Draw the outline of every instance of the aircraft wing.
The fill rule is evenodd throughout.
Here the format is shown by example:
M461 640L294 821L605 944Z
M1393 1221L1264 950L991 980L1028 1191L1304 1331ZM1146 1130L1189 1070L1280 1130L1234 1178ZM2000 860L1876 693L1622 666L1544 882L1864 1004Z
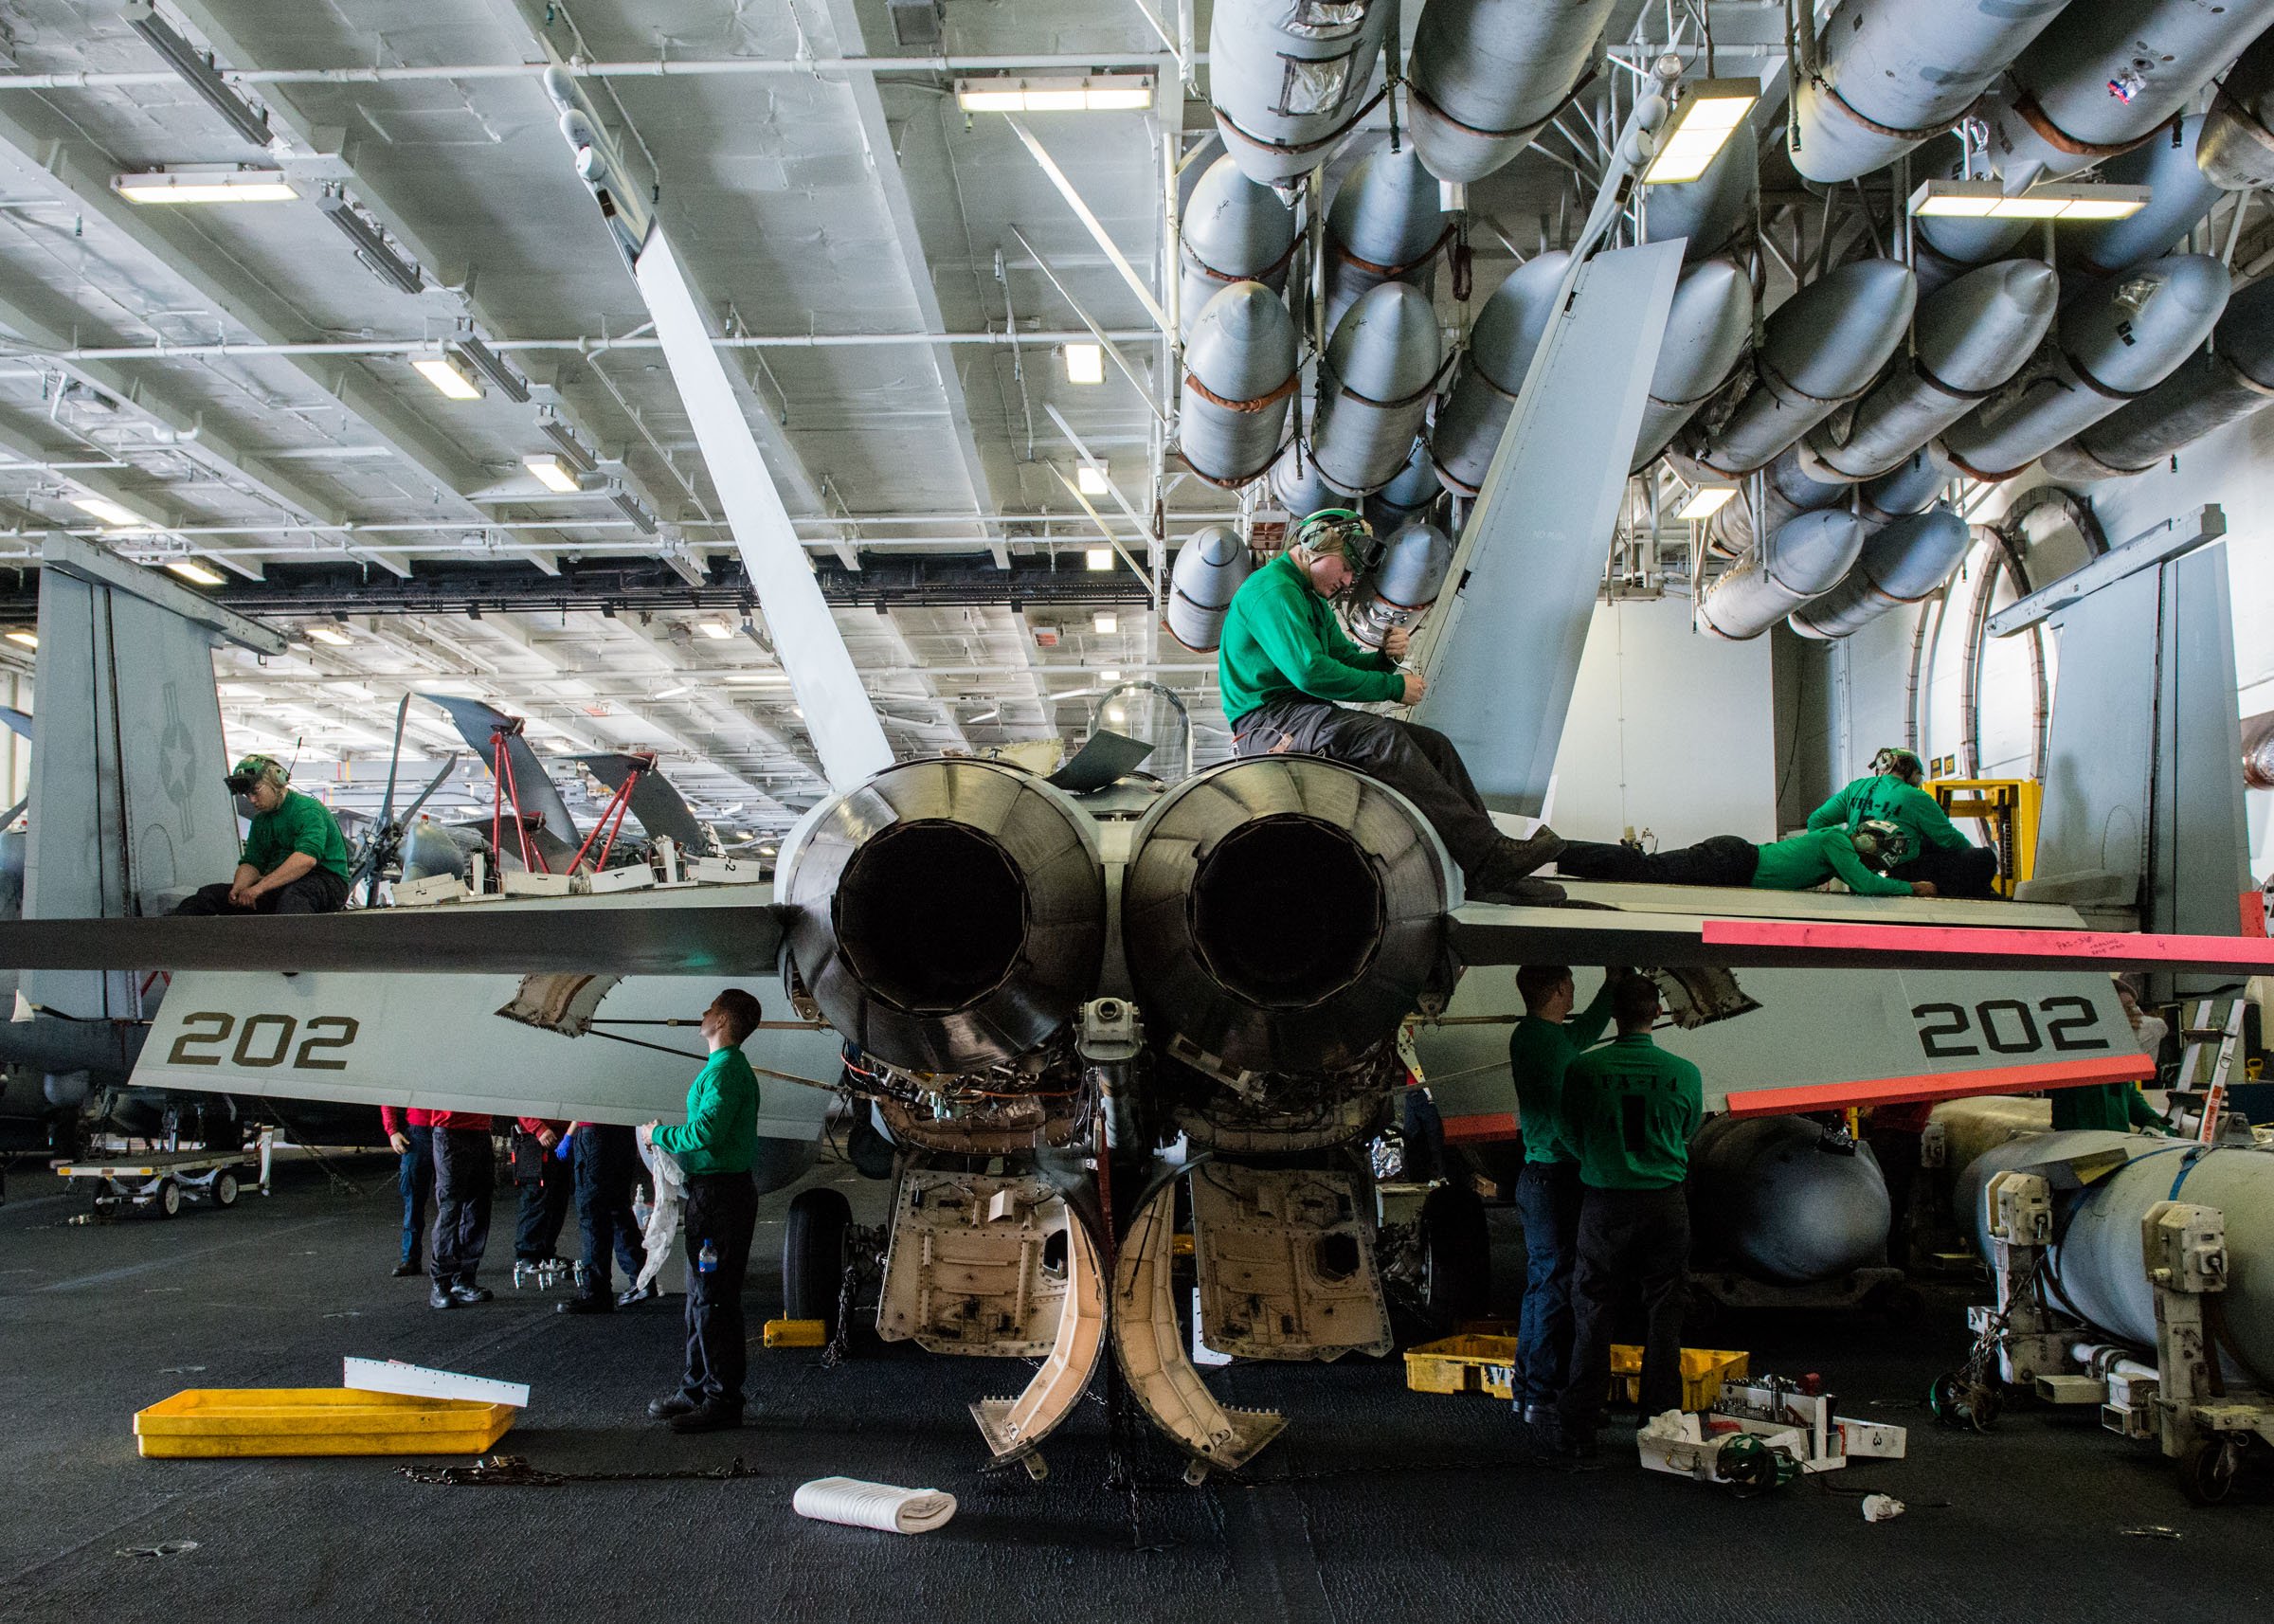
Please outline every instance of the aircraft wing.
M455 976L585 972L627 975L772 975L785 934L767 887L753 886L522 902L476 902L301 916L48 920L0 925L0 966L26 969L120 969L416 972Z
M712 841L675 785L659 771L643 770L630 794L630 811L649 837L667 837L684 849L698 855L712 850ZM619 753L599 753L577 757L611 790L620 790L638 764L632 757Z
M522 812L541 818L543 825L573 851L582 839L568 808L524 735L516 732L507 734L505 749ZM511 722L507 716L478 698L424 693L418 696L444 710L464 740L495 776L497 772L495 730Z

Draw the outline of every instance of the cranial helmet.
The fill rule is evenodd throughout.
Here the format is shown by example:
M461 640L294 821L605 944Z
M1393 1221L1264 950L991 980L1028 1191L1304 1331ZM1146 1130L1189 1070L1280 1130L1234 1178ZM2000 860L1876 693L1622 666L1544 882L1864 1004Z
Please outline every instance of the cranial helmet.
M1875 775L1893 775L1917 787L1924 781L1925 773L1923 765L1917 753L1905 748L1891 747L1881 749L1872 760L1871 769Z
M261 783L272 783L280 789L289 784L290 770L285 765L267 755L255 753L243 758L224 780L232 795L246 796Z
M1865 820L1857 824L1850 833L1850 840L1858 856L1869 866L1882 869L1897 866L1910 859L1914 854L1910 835L1897 823L1884 820Z
M1292 542L1316 555L1338 554L1355 569L1363 566L1371 533L1363 516L1350 509L1329 508L1317 511L1303 520L1297 529Z

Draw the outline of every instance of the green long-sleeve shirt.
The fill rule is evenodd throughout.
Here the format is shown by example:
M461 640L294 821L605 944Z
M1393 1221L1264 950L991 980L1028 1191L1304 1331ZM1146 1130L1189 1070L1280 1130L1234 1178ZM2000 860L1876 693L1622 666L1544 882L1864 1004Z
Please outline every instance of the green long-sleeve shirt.
M1968 848L1972 843L1954 826L1935 797L1890 773L1861 778L1850 782L1807 817L1807 828L1813 831L1830 828L1851 830L1867 819L1890 821L1906 832L1918 852L1932 847L1956 850Z
M317 866L346 879L351 859L346 840L331 809L311 796L288 788L277 808L252 816L241 860L265 876L295 852L315 857Z
M1597 1039L1610 1022L1612 1011L1611 987L1608 980L1593 1001L1560 1023L1527 1014L1518 1021L1510 1037L1509 1061L1518 1105L1518 1118L1527 1163L1573 1163L1579 1159L1561 1124L1561 1099L1567 1068L1579 1054Z
M1911 895L1914 889L1909 883L1889 878L1867 867L1856 855L1846 828L1828 828L1800 834L1759 848L1752 888L1783 891L1808 890L1836 875L1854 893L1868 895Z
M687 1174L748 1173L755 1156L759 1091L755 1074L738 1047L716 1050L689 1087L686 1125L659 1127L652 1135L654 1144L677 1157Z
M1327 700L1362 703L1400 699L1404 678L1382 655L1359 648L1342 630L1326 600L1320 597L1289 554L1283 554L1242 583L1227 609L1219 644L1219 686L1225 715L1236 729L1244 715L1269 700L1298 695Z
M2052 1122L2054 1130L2085 1129L2124 1132L2135 1127L2167 1130L2169 1124L2149 1106L2138 1086L2128 1081L2057 1090L2050 1092Z
M1658 1048L1647 1033L1633 1033L1578 1056L1565 1074L1562 1114L1578 1151L1582 1184L1590 1188L1613 1190L1655 1190L1676 1187L1687 1180L1689 1145L1703 1119L1702 1074L1693 1063Z

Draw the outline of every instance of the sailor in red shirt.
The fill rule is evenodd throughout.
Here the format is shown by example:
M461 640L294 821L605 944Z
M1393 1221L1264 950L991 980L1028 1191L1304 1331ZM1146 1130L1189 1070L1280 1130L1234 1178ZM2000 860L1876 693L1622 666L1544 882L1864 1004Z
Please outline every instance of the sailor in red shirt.
M403 1210L401 1254L392 1276L409 1277L422 1272L421 1255L427 1203L435 1181L430 1111L388 1105L379 1108L383 1128L400 1159L398 1180Z
M436 1213L430 1249L430 1307L441 1310L490 1300L494 1293L477 1284L476 1275L486 1247L494 1183L493 1118L487 1113L435 1111L430 1118L435 1166Z
M559 1269L557 1245L573 1195L574 1171L564 1153L569 1131L568 1124L533 1117L518 1117L511 1160L512 1179L518 1191L514 1248L514 1284L520 1286L525 1264L532 1270Z

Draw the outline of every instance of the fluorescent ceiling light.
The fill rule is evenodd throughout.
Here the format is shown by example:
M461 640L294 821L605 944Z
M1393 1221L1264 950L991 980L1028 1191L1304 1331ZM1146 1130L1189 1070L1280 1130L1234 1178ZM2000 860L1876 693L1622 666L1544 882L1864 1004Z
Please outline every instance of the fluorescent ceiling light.
M1734 486L1703 486L1693 493L1678 511L1676 516L1678 520L1692 521L1704 520L1719 511L1738 494Z
M448 352L413 358L412 364L415 370L446 397L460 401L479 398L481 391L478 384L461 362Z
M1668 125L1658 135L1656 154L1642 177L1647 184L1678 184L1696 180L1705 172L1760 98L1760 86L1755 81L1740 80L1705 80L1688 84Z
M1069 382L1077 385L1098 385L1104 382L1104 361L1102 345L1095 343L1076 343L1064 345L1065 367Z
M1114 566L1113 550L1110 546L1088 548L1085 553L1085 564L1088 570L1098 571L1110 570Z
M1102 73L1083 76L1052 77L1010 76L957 79L955 88L960 108L967 112L1142 111L1153 105L1154 82L1152 75Z
M189 86L252 145L266 147L271 139L267 113L251 105L226 81L217 68L211 52L199 53L189 40L159 16L149 0L134 0L123 11L123 18Z
M581 489L574 470L557 454L546 453L528 456L523 459L526 467L547 489L559 494L575 494Z
M478 337L468 334L450 341L449 350L484 375L506 397L517 404L526 404L530 398L529 382L503 357Z
M1123 678L1123 673L1116 669L1106 669L1100 671L1099 676L1100 680L1107 683L1119 683Z
M298 194L280 171L244 169L193 170L115 174L112 188L126 200L141 205L252 203L296 201Z
M184 557L168 559L164 565L168 570L197 585L209 587L222 586L226 578L223 574L198 560Z
M146 527L147 522L116 501L98 496L81 496L70 498L72 505L109 525L123 527Z
M4 634L7 639L27 648L37 649L38 644L37 635L30 631L22 629L14 629Z
M657 692L650 697L656 700L663 700L686 695L694 691L690 685L676 685Z
M2015 196L2007 196L1996 180L1931 180L1922 184L1910 196L1908 208L1913 215L2011 219L2103 220L2124 219L2144 208L2152 194L2148 187L2093 183L2040 185Z
M1106 495L1110 493L1110 483L1104 471L1085 462L1076 469L1076 488L1082 495L1092 496Z
M332 626L316 625L306 628L306 636L315 641L332 646L347 646L352 641L346 633Z
M733 630L725 622L713 620L700 623L700 629L706 637L723 641L731 638Z
M1098 611L1093 614L1092 619L1093 631L1099 634L1112 634L1118 630L1118 618L1115 613L1109 611Z
M389 243L383 228L361 213L336 183L326 184L316 200L318 208L350 241L358 261L380 279L406 294L417 295L424 290L422 267L400 252Z

